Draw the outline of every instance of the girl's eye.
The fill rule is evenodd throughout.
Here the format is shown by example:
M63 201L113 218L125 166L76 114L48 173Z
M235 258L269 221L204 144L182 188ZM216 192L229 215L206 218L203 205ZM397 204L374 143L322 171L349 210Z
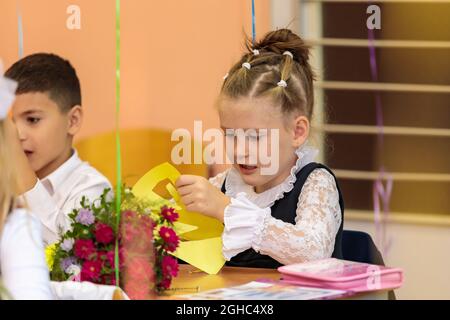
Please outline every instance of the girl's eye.
M41 119L36 117L28 117L27 120L28 123L33 124L37 124Z

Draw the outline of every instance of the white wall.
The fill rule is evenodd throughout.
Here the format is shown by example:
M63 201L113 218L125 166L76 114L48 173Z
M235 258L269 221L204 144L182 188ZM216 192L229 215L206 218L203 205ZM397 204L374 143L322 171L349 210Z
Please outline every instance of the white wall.
M404 272L405 280L404 286L395 292L398 299L450 299L450 227L430 226L395 223L390 223L387 228L387 235L392 238L392 245L387 255L383 257L386 265L403 268ZM373 222L345 220L344 229L351 230L359 230L369 233L375 240L375 230Z

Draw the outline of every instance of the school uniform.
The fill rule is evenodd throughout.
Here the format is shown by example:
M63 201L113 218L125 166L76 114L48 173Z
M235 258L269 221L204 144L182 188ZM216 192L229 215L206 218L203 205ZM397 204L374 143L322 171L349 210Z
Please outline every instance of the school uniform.
M291 168L290 175L280 184L261 193L256 193L253 187L243 181L237 169L232 168L211 179L210 182L231 198L231 202L224 211L223 254L228 266L237 266L271 268L276 268L282 265L297 263L333 257L342 258L342 252L341 243L342 239L344 207L343 198L335 176L326 166L313 162L318 150L308 146L303 146L296 150L297 160L295 165Z

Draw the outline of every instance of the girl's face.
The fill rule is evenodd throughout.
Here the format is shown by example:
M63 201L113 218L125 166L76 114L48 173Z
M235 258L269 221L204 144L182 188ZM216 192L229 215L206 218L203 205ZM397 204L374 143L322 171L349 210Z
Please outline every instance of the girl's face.
M270 98L245 98L231 99L223 96L219 101L219 114L221 127L226 137L226 145L233 144L234 148L228 148L228 156L246 184L253 186L258 193L265 191L283 182L289 174L297 159L295 150L305 142L309 133L309 120L303 116L291 116L283 115L280 108L274 105ZM242 143L244 139L237 138L233 134L238 128L247 133L244 146ZM276 171L268 170L269 167L278 169ZM251 148L252 144L258 148ZM230 156L229 150L233 152Z

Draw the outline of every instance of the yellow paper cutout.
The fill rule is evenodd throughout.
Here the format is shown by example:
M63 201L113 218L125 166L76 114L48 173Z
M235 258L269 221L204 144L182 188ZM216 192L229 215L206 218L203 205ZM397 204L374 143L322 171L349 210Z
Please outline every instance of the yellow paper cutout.
M225 260L222 254L222 241L221 237L212 238L201 240L181 242L174 255L178 258L203 271L209 274L217 274L225 264Z
M146 198L152 201L166 201L168 205L174 206L174 204L168 200L162 197L154 191L155 187L161 182L167 179L171 182L166 185L167 190L176 202L176 208L180 216L178 221L185 224L196 226L196 230L183 235L183 238L187 240L199 240L221 236L224 228L222 223L218 220L195 212L190 212L186 210L184 205L179 201L180 199L179 195L174 186L181 173L174 167L167 162L153 168L138 181L133 188L133 192L136 196Z
M133 193L138 197L146 198L151 201L162 202L175 208L179 214L178 225L179 230L176 229L177 233L184 239L189 241L181 242L174 256L188 263L209 274L217 274L225 263L222 253L222 241L221 237L224 227L222 223L218 220L198 213L187 211L181 202L178 192L174 186L181 173L174 167L167 162L153 168L138 181L133 188ZM170 181L165 187L175 202L165 199L154 191L155 188L158 184L166 179Z
M174 224L174 228L176 232L179 236L190 232L195 230L199 228L198 227L191 225L186 224L178 222L175 222Z

